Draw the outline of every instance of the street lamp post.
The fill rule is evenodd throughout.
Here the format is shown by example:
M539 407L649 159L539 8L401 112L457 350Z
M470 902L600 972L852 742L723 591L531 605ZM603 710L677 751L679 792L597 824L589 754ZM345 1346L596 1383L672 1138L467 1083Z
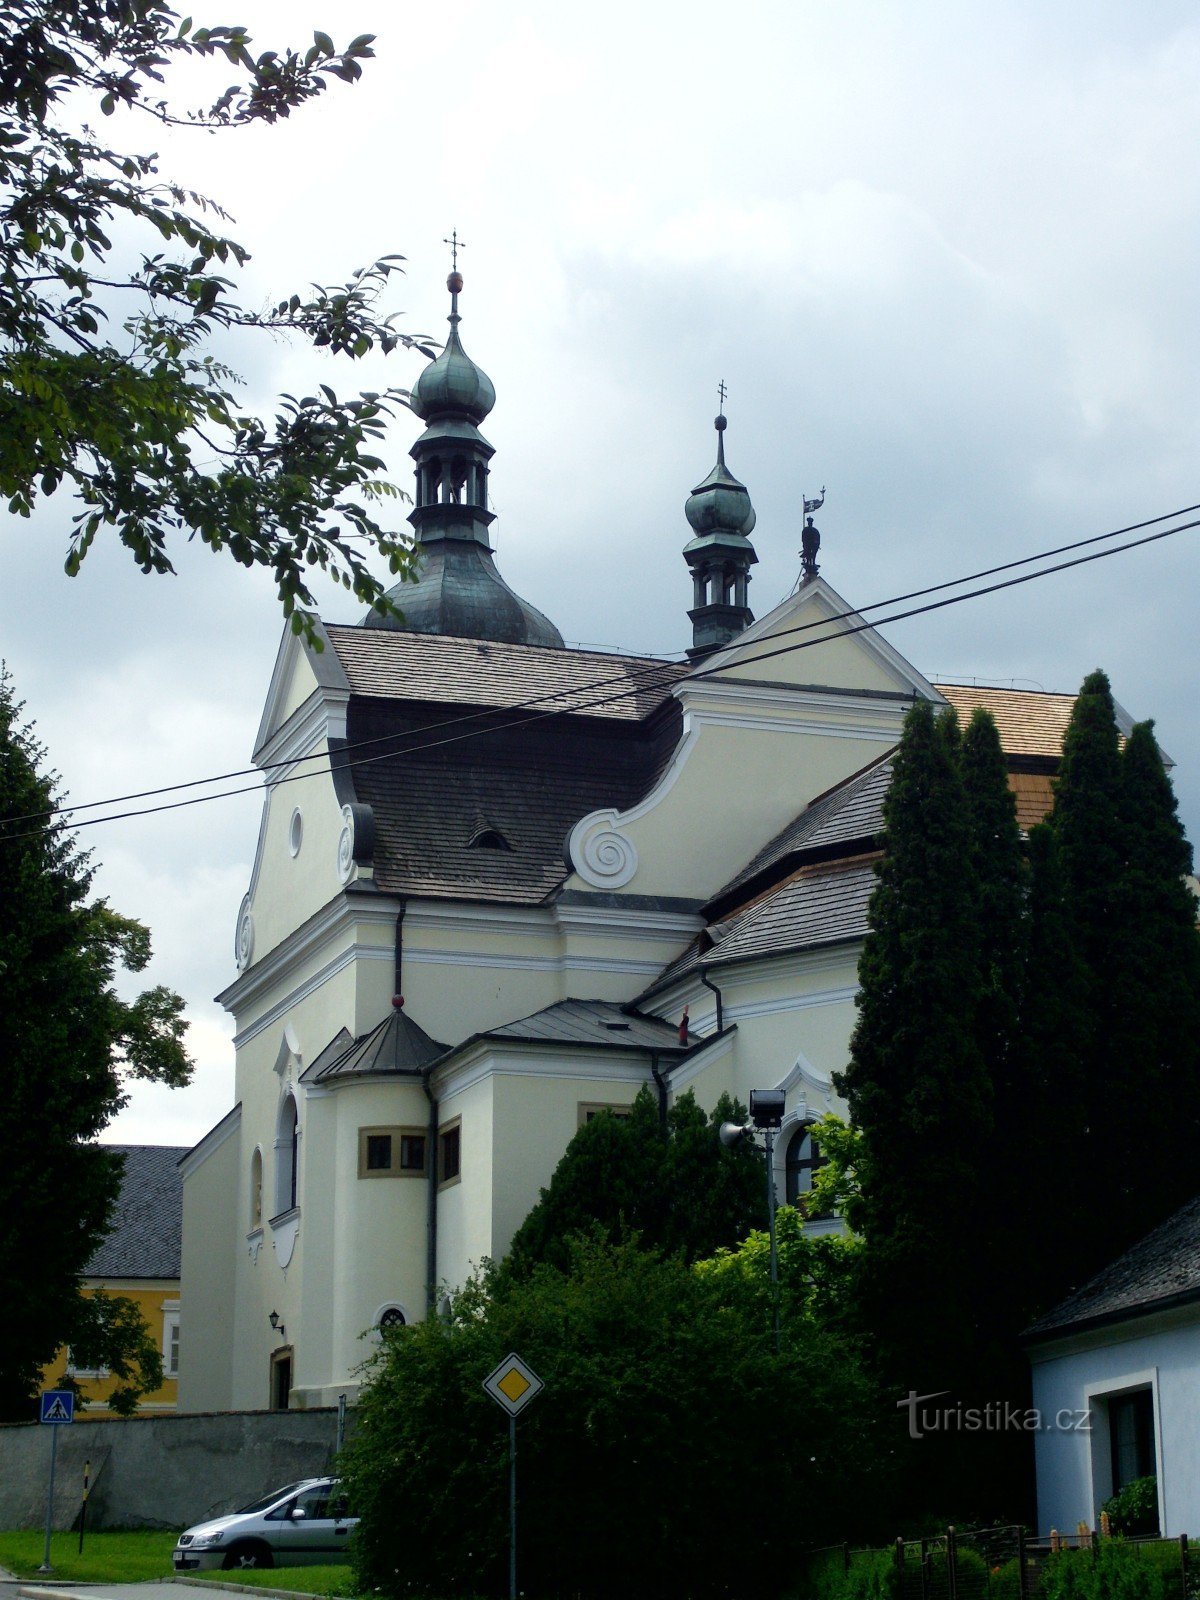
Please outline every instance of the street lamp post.
M776 1199L773 1156L775 1134L782 1126L785 1096L782 1090L752 1091L750 1095L750 1125L723 1123L719 1131L721 1142L731 1148L747 1137L753 1148L758 1149L753 1137L755 1129L761 1131L764 1137L763 1153L765 1164L769 1240L770 1244L770 1275L774 1344L776 1355L780 1354L781 1338L776 1227Z

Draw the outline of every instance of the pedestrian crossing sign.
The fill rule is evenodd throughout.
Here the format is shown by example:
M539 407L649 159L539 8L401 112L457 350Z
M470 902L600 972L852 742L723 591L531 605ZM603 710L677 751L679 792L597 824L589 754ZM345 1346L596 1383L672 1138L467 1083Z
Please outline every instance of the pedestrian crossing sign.
M62 1425L73 1423L75 1394L69 1390L53 1390L43 1392L40 1396L40 1421L45 1424Z

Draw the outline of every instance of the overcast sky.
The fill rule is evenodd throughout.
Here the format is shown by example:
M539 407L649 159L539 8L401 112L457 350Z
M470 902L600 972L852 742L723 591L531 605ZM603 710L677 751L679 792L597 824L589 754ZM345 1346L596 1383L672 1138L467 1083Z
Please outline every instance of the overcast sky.
M561 4L256 3L243 11L260 47L374 31L378 56L355 89L341 85L280 127L159 139L165 173L220 200L253 253L245 294L263 303L396 251L408 264L390 298L409 331L443 336L449 230L464 238L463 342L497 385L491 438L498 564L507 580L579 643L676 654L690 641L683 499L713 464L716 382L729 384L727 457L758 509L751 603L761 616L797 578L802 496L824 486L822 574L856 606L1199 502L1200 29L1191 5L909 0ZM282 626L270 582L204 550L181 549L176 579L140 576L129 557L99 541L78 580L62 574L70 507L55 501L29 523L5 518L0 650L70 796L81 802L246 766ZM1099 664L1134 717L1155 716L1192 837L1200 830L1200 734L1195 713L1197 532L883 630L925 674L1070 691ZM138 1090L107 1138L190 1145L232 1105L231 1022L210 998L233 978L233 923L249 878L260 800L253 795L89 830L104 894L154 930L153 978L185 994L198 1073L188 1091ZM412 383L422 358L402 353L356 366L269 342L235 351L255 402L326 381L340 390ZM388 466L409 487L412 418L394 426ZM131 147L155 147L146 126L112 121L104 130ZM359 613L330 590L327 618L354 621Z

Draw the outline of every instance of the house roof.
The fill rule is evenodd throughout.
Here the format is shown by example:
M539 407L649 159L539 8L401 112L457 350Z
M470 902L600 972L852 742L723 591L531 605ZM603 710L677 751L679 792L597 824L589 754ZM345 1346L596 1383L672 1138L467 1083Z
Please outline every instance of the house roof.
M964 726L977 706L987 710L995 719L1003 749L1008 756L1038 756L1055 760L1061 755L1062 743L1076 695L975 685L939 684L934 686L955 709Z
M530 711L568 711L620 722L640 722L663 703L673 684L689 672L688 666L642 657L457 638L359 626L327 625L327 634L349 681L352 694L372 698L496 708L530 707Z
M125 1156L121 1188L109 1233L85 1266L84 1278L121 1279L178 1279L180 1275L182 1204L182 1176L177 1165L189 1147L118 1145L109 1147Z
M1200 1195L1032 1325L1024 1336L1030 1343L1163 1310L1200 1299Z

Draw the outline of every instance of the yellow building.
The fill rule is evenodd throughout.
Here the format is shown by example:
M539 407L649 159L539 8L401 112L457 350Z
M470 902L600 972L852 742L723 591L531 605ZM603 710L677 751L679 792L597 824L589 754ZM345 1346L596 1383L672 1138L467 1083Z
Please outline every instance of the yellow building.
M176 1410L180 1347L180 1272L182 1180L178 1164L187 1151L181 1147L117 1145L126 1158L122 1186L110 1233L85 1267L84 1292L121 1295L135 1302L162 1351L164 1380L161 1387L141 1399L140 1409L151 1413ZM65 1348L43 1373L42 1388L56 1387L67 1374L80 1383L83 1393L76 1415L82 1419L114 1416L106 1402L116 1383L107 1372L75 1368Z

